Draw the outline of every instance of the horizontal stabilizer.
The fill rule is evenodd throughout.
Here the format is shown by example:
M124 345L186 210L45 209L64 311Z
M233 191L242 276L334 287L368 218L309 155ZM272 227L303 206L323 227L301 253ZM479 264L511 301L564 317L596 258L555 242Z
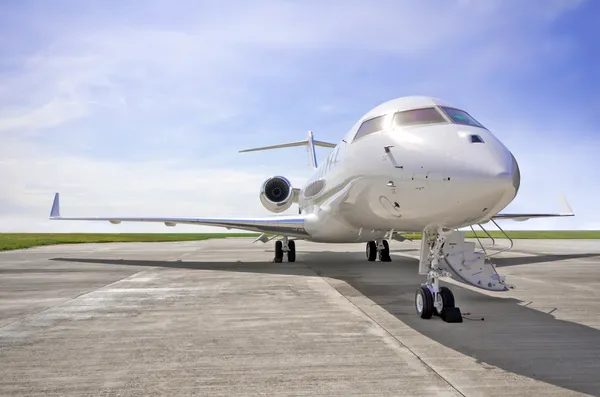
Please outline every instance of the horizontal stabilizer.
M312 131L308 131L308 136L306 140L275 145L247 149L239 151L241 153L259 151L278 149L291 147L302 146L306 146L309 156L309 163L313 168L317 168L317 164L315 148L317 146L321 147L334 148L336 144L315 140Z
M284 148L300 146L306 146L307 142L308 141L296 141L298 142L293 142L289 143L274 145L247 149L239 151L239 153L258 151L270 150Z

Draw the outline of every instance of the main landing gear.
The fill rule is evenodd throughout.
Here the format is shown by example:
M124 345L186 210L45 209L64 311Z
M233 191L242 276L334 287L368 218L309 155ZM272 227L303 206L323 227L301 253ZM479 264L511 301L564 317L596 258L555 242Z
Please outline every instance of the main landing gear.
M427 277L426 282L415 292L415 308L420 317L424 319L429 319L434 315L441 317L445 322L454 323L462 323L462 316L459 308L455 306L455 301L452 291L448 288L439 286L439 277L450 276L450 273L439 267L439 263L443 258L442 249L446 241L445 237L438 234L434 240L430 240L430 236L424 232L421 249L421 260L419 268L419 273L426 271Z
M282 237L284 238L275 242L275 252L274 263L281 263L283 260L284 254L288 254L287 255L288 262L295 262L296 257L295 242L294 240L289 240L288 237Z
M369 241L366 245L366 254L368 261L375 261L379 256L379 260L383 262L391 262L388 240L378 240L376 241Z

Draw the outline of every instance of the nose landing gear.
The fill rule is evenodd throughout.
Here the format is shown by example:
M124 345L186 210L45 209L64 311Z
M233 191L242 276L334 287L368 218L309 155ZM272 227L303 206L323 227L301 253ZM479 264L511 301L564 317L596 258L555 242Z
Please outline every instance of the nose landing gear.
M379 260L383 262L391 262L391 258L389 252L389 244L387 240L380 239L376 241L369 241L366 245L366 254L368 261L375 261L379 256Z
M423 233L422 250L426 249L428 254L426 259L420 265L420 273L423 267L425 267L428 280L415 292L415 308L420 317L424 319L429 319L434 315L441 317L445 322L454 323L462 323L462 316L459 308L455 307L455 302L453 293L448 287L439 287L439 277L450 276L450 274L439 266L439 260L442 253L442 249L446 241L445 237L438 234L433 242L429 243L429 237L427 233Z

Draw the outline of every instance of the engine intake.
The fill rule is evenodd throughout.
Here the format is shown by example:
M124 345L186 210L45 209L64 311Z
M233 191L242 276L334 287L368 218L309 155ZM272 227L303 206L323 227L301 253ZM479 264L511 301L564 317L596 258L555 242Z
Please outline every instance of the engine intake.
M277 213L287 210L293 203L293 189L291 183L285 178L281 176L276 176L268 179L262 185L260 193L260 200L263 206L269 211Z

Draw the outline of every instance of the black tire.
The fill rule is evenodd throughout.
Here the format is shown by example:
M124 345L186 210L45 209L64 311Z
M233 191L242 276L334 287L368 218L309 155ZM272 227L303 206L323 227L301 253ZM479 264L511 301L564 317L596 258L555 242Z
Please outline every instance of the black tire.
M281 263L283 259L283 246L281 241L276 241L275 244L275 255L274 262L277 263Z
M446 308L454 308L455 306L455 301L454 296L451 290L447 287L440 287L440 293L443 305L442 312L439 312L435 308L435 314L442 317L442 313Z
M434 310L433 300L433 296L429 289L425 287L420 287L415 294L415 308L417 312L422 319L429 319L433 316ZM420 300L422 304L420 309L419 301Z
M288 256L288 262L295 262L296 258L295 240L291 240L289 241L288 242L288 249L289 247Z
M380 261L385 262L391 262L390 252L389 247L388 241L387 240L383 240L382 243L384 247L379 253L379 257Z
M368 261L375 261L377 257L377 247L375 241L369 241L366 245L366 254Z

